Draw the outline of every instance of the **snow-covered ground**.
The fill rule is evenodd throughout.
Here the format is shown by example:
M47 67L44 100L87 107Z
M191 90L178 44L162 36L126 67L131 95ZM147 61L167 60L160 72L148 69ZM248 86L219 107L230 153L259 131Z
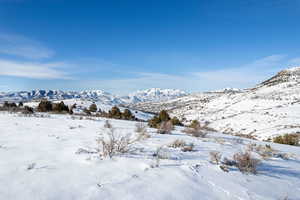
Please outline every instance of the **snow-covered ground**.
M107 104L106 104L101 101L96 101L96 102L89 100L80 99L74 98L75 99L71 99L54 101L52 102L57 103L63 101L65 105L69 106L69 108L75 104L76 104L76 108L72 111L76 114L83 114L85 108L88 109L91 104L96 104L98 111L100 108L102 112L103 111L107 112L115 105ZM130 109L130 110L134 116L138 119L146 121L152 118L153 118L154 115L150 113L148 113L133 109ZM24 103L25 106L29 106L35 108L37 108L40 102L38 101L30 101L32 102L28 102ZM125 107L119 106L119 107L122 113L124 111Z
M221 91L193 94L179 98L161 102L149 102L131 105L132 108L148 111L157 112L163 109L167 110L173 115L185 120L187 124L192 120L196 119L202 121L206 121L210 122L210 127L222 132L232 134L250 134L258 139L267 139L281 134L300 133L300 67L281 71L275 76L251 89L241 90L227 89Z
M282 200L286 198L290 200L300 200L300 148L291 146L270 143L272 148L290 155L288 160L273 157L267 160L263 160L256 175L243 174L234 167L229 168L229 172L222 171L218 165L210 163L209 152L218 150L225 157L231 158L234 153L244 150L249 143L266 144L262 142L215 133L211 133L205 138L197 138L186 135L178 128L168 135L157 134L155 130L148 128L150 138L133 143L131 147L135 151L116 156L112 159L101 159L98 154L76 153L80 148L94 151L97 147L96 138L100 136L105 132L104 123L106 119L100 118L93 120L75 118L68 115L45 115L41 117L25 117L21 115L0 112L0 199L45 200L70 199L87 200L96 199L122 200L129 199L146 199L215 200ZM130 134L135 137L135 122L116 120L110 120L119 134ZM189 143L194 143L195 147L193 152L184 152L167 146L176 139L181 139ZM160 146L166 159L161 159L159 166L155 168L156 159L153 155ZM252 154L259 158L258 154Z

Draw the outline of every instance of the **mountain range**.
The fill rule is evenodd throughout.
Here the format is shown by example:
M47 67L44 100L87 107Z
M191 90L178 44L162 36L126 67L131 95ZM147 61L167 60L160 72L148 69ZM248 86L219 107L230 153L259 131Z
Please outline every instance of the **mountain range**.
M114 95L104 91L100 90L89 90L77 92L73 91L49 90L34 90L30 91L8 92L0 92L0 102L9 101L19 102L21 101L26 102L30 101L43 99L45 98L51 100L81 99L86 100L98 102L109 105L128 104L144 102L150 101L154 102L168 100L187 95L187 93L183 91L174 89L168 89L153 88L145 90L140 90L136 92L123 96Z

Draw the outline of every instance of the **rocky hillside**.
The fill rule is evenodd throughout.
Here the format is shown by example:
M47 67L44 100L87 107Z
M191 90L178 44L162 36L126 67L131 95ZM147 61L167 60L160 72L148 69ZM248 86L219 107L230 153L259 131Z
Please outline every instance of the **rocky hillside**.
M140 103L133 106L137 109L148 111L153 111L157 112L163 109L169 110L171 114L179 117L187 123L194 119L210 122L210 127L222 132L232 134L238 134L250 135L259 139L265 139L280 134L300 132L300 67L284 70L267 80L250 89L244 90L227 90L194 94L171 100L162 102L156 102Z

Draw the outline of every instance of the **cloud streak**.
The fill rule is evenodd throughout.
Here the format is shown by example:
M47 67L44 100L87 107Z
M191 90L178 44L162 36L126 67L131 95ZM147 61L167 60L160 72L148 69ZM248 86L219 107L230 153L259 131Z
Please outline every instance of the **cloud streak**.
M19 62L8 60L0 59L0 76L10 76L27 78L40 79L70 79L69 75L63 71L56 69L64 65L64 63L40 63L34 62L36 63L28 62Z
M55 52L49 49L38 42L25 37L20 35L8 34L6 34L0 33L0 53L3 54L22 57L28 59L43 59L52 57L55 53Z

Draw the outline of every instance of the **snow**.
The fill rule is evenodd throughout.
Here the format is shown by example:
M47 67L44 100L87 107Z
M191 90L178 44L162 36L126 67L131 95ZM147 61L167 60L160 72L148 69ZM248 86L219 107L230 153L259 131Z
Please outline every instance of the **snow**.
M287 197L292 200L299 200L300 184L300 148L291 146L269 143L275 149L283 153L287 153L291 155L290 159L272 158L263 161L259 167L257 176L244 174L232 167L228 173L224 172L216 165L209 162L209 151L220 151L224 157L231 158L233 154L246 148L249 143L265 144L267 143L216 133L210 133L207 138L197 138L186 135L182 132L182 128L177 127L170 135L160 135L153 129L147 128L151 137L133 144L134 152L116 156L112 159L102 159L96 154L75 154L81 148L92 150L97 149L96 138L105 132L103 126L106 119L98 117L94 120L74 118L68 115L38 115L30 117L26 117L19 114L10 114L0 111L0 131L1 135L0 142L0 193L1 199L21 199L26 200L47 199L108 199L112 200L127 199L172 199L184 200L188 199L217 200L266 200L283 199ZM117 120L110 120L112 124L120 134L137 134L134 130L136 122ZM176 139L184 139L187 143L194 142L196 151L184 152L166 146ZM155 162L153 155L157 148L162 146L167 159L161 159L159 167L151 167Z
M210 121L210 127L218 131L231 134L242 134L246 135L250 134L258 139L263 140L283 134L298 133L300 132L300 98L300 68L295 68L290 70L283 70L273 77L251 89L239 90L240 91L227 89L227 90L194 94L166 101L156 102L147 102L134 105L131 108L147 111L158 112L163 109L168 110L171 115L184 119L186 124L195 119L203 122Z
M76 104L76 108L72 111L76 114L82 114L84 113L84 109L87 108L87 110L92 103L96 104L98 111L100 108L102 112L103 111L108 112L114 106L110 104L106 104L101 101L97 101L95 102L90 100L74 99L66 99L68 100L63 100L64 104L70 107L75 104ZM153 118L154 115L150 113L148 113L133 109L129 109L136 118L142 120L146 121L152 118ZM24 106L29 106L35 108L37 108L39 101L37 102L30 102L24 103ZM120 106L119 107L119 108L121 111L122 112L127 108ZM54 103L58 103L62 101L60 100L58 101L53 101Z
M285 70L289 71L294 72L296 71L300 71L300 66L295 66L297 67L292 67Z
M153 88L145 90L140 90L136 92L132 93L127 96L122 97L122 99L124 102L125 103L132 103L130 104L142 102L147 102L151 101L152 102L156 102L174 99L175 98L187 95L187 93L183 91L176 89L166 89L156 88Z
M186 93L180 90L172 89L168 89L152 88L150 89L137 91L137 92L124 96L115 95L101 90L87 90L78 92L72 91L50 90L34 90L30 91L10 92L4 93L6 92L0 92L0 102L9 101L19 102L20 101L29 102L35 100L39 100L45 98L51 100L56 100L79 99L88 100L90 101L101 102L102 104L113 105L135 103L140 102L155 101L168 100L176 98L182 96L186 95Z

